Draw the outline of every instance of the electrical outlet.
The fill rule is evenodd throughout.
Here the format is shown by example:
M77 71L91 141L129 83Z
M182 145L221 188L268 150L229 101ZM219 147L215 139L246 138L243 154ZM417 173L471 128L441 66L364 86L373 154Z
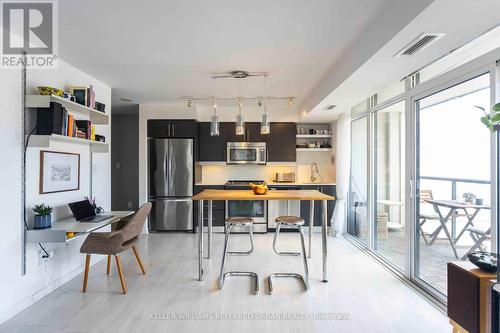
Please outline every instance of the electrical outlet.
M132 208L132 202L128 202L127 205L128 208Z
M49 255L47 257L47 255L42 249L38 250L38 262L39 266L43 265L45 263L52 257L53 257L54 253L53 251L47 251Z

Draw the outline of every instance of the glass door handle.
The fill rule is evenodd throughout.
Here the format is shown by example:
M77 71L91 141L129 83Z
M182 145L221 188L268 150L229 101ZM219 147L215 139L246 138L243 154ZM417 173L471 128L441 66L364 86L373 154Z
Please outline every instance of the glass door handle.
M409 195L410 193L410 198L414 198L414 186L413 181L411 178L409 181L410 192Z

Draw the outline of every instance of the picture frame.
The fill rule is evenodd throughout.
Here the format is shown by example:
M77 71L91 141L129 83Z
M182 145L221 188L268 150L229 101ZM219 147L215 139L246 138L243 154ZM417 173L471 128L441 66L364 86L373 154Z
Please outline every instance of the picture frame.
M82 105L87 106L88 98L89 98L88 93L88 88L86 87L71 87L70 90L70 94L74 96L75 102Z
M40 153L40 169L39 192L41 194L55 193L79 190L80 188L80 154L74 153L41 150Z

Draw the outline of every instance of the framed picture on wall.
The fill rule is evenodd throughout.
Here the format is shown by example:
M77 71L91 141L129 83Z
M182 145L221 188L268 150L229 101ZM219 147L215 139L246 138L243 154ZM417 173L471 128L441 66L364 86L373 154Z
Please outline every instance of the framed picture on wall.
M40 179L39 190L40 194L54 193L59 192L79 190L80 186L80 154L63 152L47 151L40 151Z

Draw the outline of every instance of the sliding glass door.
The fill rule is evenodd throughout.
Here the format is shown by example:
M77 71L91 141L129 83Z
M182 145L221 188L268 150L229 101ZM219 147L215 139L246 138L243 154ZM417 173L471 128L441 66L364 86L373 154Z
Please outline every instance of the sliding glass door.
M482 114L481 107L489 111L490 99L490 74L484 74L467 80L443 90L436 90L415 100L416 139L415 206L414 279L442 295L446 295L447 277L447 263L451 261L466 260L468 251L483 250L489 251L491 247L491 177L490 168L491 162L490 131L479 121Z
M405 270L405 259L406 241L405 234L406 224L404 218L404 209L405 153L404 129L405 123L405 100L384 107L374 112L374 184L375 188L374 195L374 224L375 235L374 250L400 270Z
M497 218L496 177L496 142L490 132L481 122L481 117L490 111L490 106L500 100L500 64L495 61L500 55L500 47L495 53L473 61L420 84L418 72L404 80L405 90L397 95L373 95L351 109L351 160L348 202L347 237L370 252L395 273L417 284L445 305L447 294L447 262L467 260L467 254L476 251L496 251L491 247L496 245L497 233L495 226Z
M360 240L364 243L368 244L368 178L368 116L364 116L351 122L351 164L350 187L349 209L348 214L347 232Z

